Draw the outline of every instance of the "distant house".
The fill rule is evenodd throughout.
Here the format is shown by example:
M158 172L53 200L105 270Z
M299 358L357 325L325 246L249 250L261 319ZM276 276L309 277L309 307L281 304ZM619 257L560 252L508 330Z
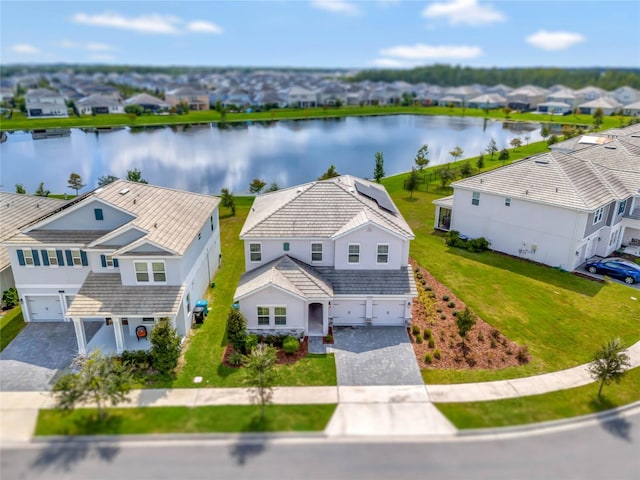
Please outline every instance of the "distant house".
M0 234L0 242L1 242L19 233L21 227L63 206L66 202L63 200L53 198L31 195L0 192L0 217L1 221ZM16 287L7 248L0 245L0 293L12 287Z
M411 320L413 299L417 296L413 273L408 263L409 243L415 236L383 187L377 184L349 176L342 176L327 180L313 182L256 197L240 234L245 250L245 269L234 297L246 319L248 331L260 333L285 333L300 336L319 336L327 334L329 326L384 325L407 326Z
M510 87L503 84L497 84L497 85L490 87L486 89L485 93L496 93L506 98L507 94L513 91L513 88Z
M5 87L1 87L0 90L0 103L5 103L3 102L12 103L14 99L14 96L13 89Z
M337 84L334 84L321 88L318 94L318 101L319 105L334 106L339 104L346 105L347 103L347 90L342 86Z
M554 101L549 101L538 104L536 111L538 113L553 115L565 115L570 114L573 110L572 106L566 103Z
M588 102L580 104L578 107L579 112L583 114L593 114L596 110L601 109L604 115L611 115L617 112L622 109L622 105L618 101L611 97L602 97L595 100Z
M459 99L460 101L459 106L467 106L469 100L473 98L478 96L481 92L475 88L468 86L460 86L446 89L444 93L446 98L451 97ZM454 103L457 107L459 102L447 102L450 103Z
M623 111L624 115L635 116L636 116L640 115L640 101L623 106Z
M313 107L317 106L317 102L318 100L316 91L295 85L289 88L284 92L286 101L288 106L299 108Z
M169 104L161 99L146 93L140 93L129 98L124 101L125 107L131 105L135 105L139 106L145 110L149 111L154 112L162 111L168 109Z
M80 115L105 114L111 114L124 113L124 107L122 103L112 97L99 94L93 94L89 96L77 101L76 106Z
M571 89L561 89L547 95L547 102L560 103L568 104L572 110L576 108L579 104L584 103L584 98Z
M613 91L609 94L614 97L619 104L626 105L635 102L640 101L640 91L628 86L623 86Z
M454 96L447 95L442 97L438 99L438 105L442 106L453 107L460 107L464 106L464 100L463 100L458 97Z
M546 100L547 90L533 85L526 85L512 91L506 95L508 107L514 110L525 111L529 111L536 110L538 105Z
M68 117L68 110L65 99L61 94L48 89L34 89L28 91L25 96L25 104L28 118L53 117Z
M583 98L585 102L587 102L607 95L607 92L603 89L596 87L592 86L588 86L581 89L575 90L575 94Z
M555 151L526 158L510 165L455 182L453 182L454 195L436 201L435 229L455 230L470 238L485 237L491 242L491 248L512 255L571 271L593 255L607 256L621 247L640 240L640 124L610 132L615 136L603 145L596 141L589 146L566 154Z
M468 101L469 108L486 109L493 109L504 108L506 105L506 98L498 93L486 93L473 98Z
M165 93L165 101L171 106L176 106L182 103L188 105L189 109L194 111L209 110L210 106L209 100L209 96L206 90L204 90L189 86L181 87L170 90Z
M8 252L25 319L29 322L73 322L79 354L83 354L96 348L111 352L151 347L147 337L160 319L167 317L180 336L184 337L190 330L194 304L203 296L219 264L220 250L218 212L219 198L122 180L117 181L80 196L22 226L1 242ZM89 342L85 332L85 323L96 322L102 327ZM138 342L141 331L147 340Z

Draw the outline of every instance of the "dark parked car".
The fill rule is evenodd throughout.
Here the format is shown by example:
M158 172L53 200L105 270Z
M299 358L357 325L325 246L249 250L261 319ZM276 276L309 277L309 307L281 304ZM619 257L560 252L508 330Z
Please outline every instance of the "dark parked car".
M608 258L599 260L587 262L585 269L591 273L597 273L624 280L628 284L632 284L635 282L640 282L640 265L631 262L620 258Z

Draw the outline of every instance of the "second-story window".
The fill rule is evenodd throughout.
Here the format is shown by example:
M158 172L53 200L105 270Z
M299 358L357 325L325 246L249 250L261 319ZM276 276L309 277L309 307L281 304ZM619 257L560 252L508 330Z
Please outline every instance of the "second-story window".
M166 274L164 262L153 261L149 262L144 261L134 262L137 283L166 283Z
M323 258L323 247L322 243L312 243L311 246L311 261L314 262L322 262Z
M48 264L51 266L58 266L58 258L55 249L47 249L46 252L48 259Z
M510 207L511 205L511 199L510 197L506 197L505 200L505 206Z
M82 266L82 262L80 250L70 250L71 254L72 262L73 266Z
M360 244L349 244L348 247L348 263L352 264L356 264L359 263L360 251Z
M164 262L152 262L153 280L155 282L166 282L166 277L165 266Z
M134 265L136 274L136 278L137 282L145 283L143 282L149 282L148 266L147 262L135 262Z
M626 206L627 200L623 200L625 201L620 202L618 210L618 215L619 215L623 214L626 208Z
M105 220L104 219L103 210L100 208L95 208L94 211L95 219L99 221Z
M253 262L261 262L261 244L257 243L252 243L249 245L250 255L250 261Z
M376 260L378 264L386 264L388 263L389 251L389 245L387 244L378 244L377 247L377 260Z
M595 211L593 222L594 225L598 223L602 220L604 212L604 207L602 207Z
M33 254L32 250L28 249L23 250L24 261L26 266L34 266L34 261Z
M112 256L110 255L105 255L105 259L106 267L109 268L113 268L114 266L114 261Z
M479 205L480 201L480 193L478 192L473 192L472 195L472 205L477 206Z

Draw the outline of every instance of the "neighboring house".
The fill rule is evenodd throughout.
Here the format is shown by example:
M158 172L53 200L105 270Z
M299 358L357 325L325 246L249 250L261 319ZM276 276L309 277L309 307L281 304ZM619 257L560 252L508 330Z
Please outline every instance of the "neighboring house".
M176 106L182 103L187 104L190 110L200 111L201 110L209 110L210 106L209 101L209 96L207 91L189 86L181 87L170 90L165 93L165 101L171 106Z
M346 105L347 103L347 92L346 88L338 84L333 84L325 87L321 89L318 95L318 104L321 105L334 106L339 104Z
M623 106L623 111L624 115L632 116L636 116L640 115L640 101Z
M468 104L469 108L486 109L493 109L504 108L506 105L506 98L498 93L486 93L473 98L469 100Z
M586 101L590 101L607 95L607 92L605 90L598 87L588 86L581 89L575 90L575 94L581 97Z
M635 102L640 101L640 91L628 86L623 86L611 92L611 96L613 96L620 104L625 105Z
M442 106L453 107L459 108L464 106L464 101L461 99L457 97L453 96L442 96L438 101L438 105Z
M101 94L93 94L76 102L76 107L80 115L105 114L111 114L124 113L124 106L120 101L110 96L105 96Z
M545 101L548 92L544 89L533 85L526 85L508 93L506 96L508 104L508 107L514 110L527 111L536 110L537 106Z
M11 104L14 100L14 96L13 89L5 87L1 87L0 90L0 103L6 103L4 102Z
M313 107L317 106L317 94L315 91L299 86L293 86L286 90L285 95L287 105L294 107L300 108Z
M617 112L622 109L622 105L618 101L611 97L602 97L597 99L596 99L589 102L583 103L578 106L578 110L583 114L593 114L597 109L601 109L604 115L611 115Z
M1 192L0 191L0 243L5 240L19 233L19 228L24 225L64 205L65 201L47 197ZM0 246L0 293L10 288L15 286L15 283L9 257L8 251L4 246Z
M25 105L28 118L51 117L68 117L68 110L65 99L61 94L48 89L34 89L28 91L25 96Z
M563 89L557 90L547 96L547 102L563 103L570 105L571 109L575 109L578 105L584 102L584 98L576 93L576 92L570 89Z
M469 86L461 86L459 87L455 87L445 90L445 98L451 97L459 99L459 105L462 106L467 106L468 101L482 93L473 87ZM458 107L458 102L452 102L455 103Z
M329 326L380 325L409 325L411 318L412 303L417 294L412 271L408 263L409 243L415 236L382 186L350 176L341 176L323 181L318 181L257 196L240 234L245 250L245 270L235 294L235 301L247 320L248 331L255 332L318 336L327 334Z
M604 145L596 144L568 154L555 151L527 158L507 166L453 183L454 192L452 196L437 200L435 228L443 230L455 230L470 238L484 237L491 241L491 249L571 271L593 255L607 256L622 246L640 241L640 127L633 125Z
M52 322L73 321L79 353L83 354L95 348L119 352L149 346L147 341L139 343L136 334L138 326L149 334L159 318L169 318L180 336L185 336L190 329L192 309L205 292L219 264L220 252L218 213L219 198L122 180L118 180L68 202L58 209L21 228L19 233L2 242L8 251L26 322ZM100 322L103 326L89 343L86 338L85 322Z
M549 102L540 103L537 107L536 112L541 113L553 115L566 115L571 113L573 109L572 106L566 103L553 101L547 101Z
M139 106L145 110L156 112L165 110L169 108L169 104L161 99L146 93L140 93L125 100L124 102L124 106L135 105Z

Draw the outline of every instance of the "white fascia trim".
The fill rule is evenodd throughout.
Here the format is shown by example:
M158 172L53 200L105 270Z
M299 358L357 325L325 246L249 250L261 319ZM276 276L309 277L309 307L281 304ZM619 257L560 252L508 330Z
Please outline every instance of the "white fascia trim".
M136 248L142 245L147 244L151 245L163 251L168 255L173 256L181 256L176 252L166 248L152 241L145 237L144 237L135 241L130 244L115 251L113 255L122 255L128 251ZM144 258L144 253L140 255Z
M347 235L352 233L358 230L372 225L385 231L402 240L409 240L415 237L412 235L402 235L382 225L371 220L364 223L346 231L340 233L331 237L332 240L336 240Z
M234 301L238 301L251 296L252 295L257 293L270 287L279 290L284 293L303 301L309 300L305 297L279 286L272 283L267 283L248 292L240 296L234 297Z

